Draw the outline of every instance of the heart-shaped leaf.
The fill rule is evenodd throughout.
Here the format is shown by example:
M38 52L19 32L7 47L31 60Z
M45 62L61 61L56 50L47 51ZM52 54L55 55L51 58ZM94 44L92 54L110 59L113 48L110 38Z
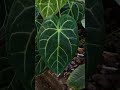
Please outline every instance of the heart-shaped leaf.
M78 34L76 21L70 16L68 15L64 15L59 18L56 16L50 17L44 21L37 36L37 43L39 52L41 56L45 61L46 65L55 73L58 75L59 74L64 71L64 70L68 64L69 64L73 57L73 56L75 53L77 49L78 43Z
M40 13L41 13L42 17L45 18L52 15L57 13L67 2L67 0L36 0L35 2L38 8Z
M79 22L82 20L85 14L85 3L82 1L71 1L69 2L68 3L68 4L64 6L61 10L61 14L63 15L64 14L68 14L73 17L74 17L75 20Z
M68 85L74 89L76 90L80 90L85 88L85 64L84 64L82 65L81 65L74 70L70 75L67 81Z

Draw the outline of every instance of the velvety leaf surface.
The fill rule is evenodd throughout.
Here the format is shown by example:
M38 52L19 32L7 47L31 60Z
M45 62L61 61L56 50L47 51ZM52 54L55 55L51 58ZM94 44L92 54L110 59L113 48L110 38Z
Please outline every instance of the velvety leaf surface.
M81 64L83 65L78 65L80 66L76 68L70 75L67 81L68 85L74 89L75 90L81 90L85 88L85 64Z
M75 53L77 49L78 43L78 39L77 26L75 21L71 16L67 15L64 15L59 18L56 16L50 17L48 18L43 22L39 32L37 36L37 43L39 52L41 56L44 60L46 64L52 71L58 75L59 74L64 71L64 70L70 61L72 60L73 56Z

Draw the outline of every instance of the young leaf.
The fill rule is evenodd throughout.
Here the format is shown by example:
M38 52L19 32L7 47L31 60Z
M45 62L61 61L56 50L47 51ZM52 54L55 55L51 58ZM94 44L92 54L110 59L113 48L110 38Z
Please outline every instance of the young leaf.
M45 20L44 21L37 36L37 43L39 52L41 56L44 60L46 64L52 71L58 75L59 74L64 71L64 70L66 67L70 62L77 49L78 43L78 34L76 21L70 16L68 15L64 15L59 18L56 16L50 17Z
M60 10L67 2L67 0L36 0L35 2L39 10L39 11L44 19L47 18L47 17L55 14L59 11L60 11Z
M67 81L68 85L74 89L76 90L80 90L85 88L85 64L84 64L82 65L81 65L74 70L70 75Z

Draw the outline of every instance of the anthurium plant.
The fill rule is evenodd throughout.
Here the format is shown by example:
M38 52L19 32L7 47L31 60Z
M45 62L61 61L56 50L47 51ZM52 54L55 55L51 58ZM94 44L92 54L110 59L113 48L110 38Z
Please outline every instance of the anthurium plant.
M85 1L83 0L36 0L35 3L35 11L36 9L35 17L36 31L35 46L36 44L35 50L36 54L35 59L36 64L35 71L36 75L40 75L42 73L48 68L54 73L58 76L63 72L71 61L75 54L79 45L78 25L78 23L82 24L84 28L86 28L87 35L86 38L86 52L87 50L86 57L88 62L87 64L88 72L90 69L88 68L92 66L91 65L95 66L99 60L96 59L100 59L102 51L102 44L103 40L101 35L103 34L102 29L101 31L103 24L102 19L102 15L98 16L97 15L101 13L97 10L102 8L98 6L102 5L101 0L93 0L95 1L86 0L87 4L85 8ZM78 90L85 88L85 64L78 66L73 72L72 72L67 81L68 85L73 88L73 89ZM86 9L87 18L87 21L85 17L85 9ZM85 20L87 23L85 27ZM92 56L90 56L94 54L95 58ZM89 63L91 59L91 63L89 65ZM96 38L98 40L95 40L95 36Z
M53 1L50 0L49 2L42 0L36 0L36 16L37 18L35 20L37 33L36 38L36 51L38 51L38 54L35 55L39 56L41 56L40 57L39 61L36 66L36 70L43 71L38 67L43 65L37 65L40 64L41 64L42 61L44 61L45 65L51 69L51 71L52 71L58 75L63 72L72 59L74 55L77 50L79 41L78 38L78 32L77 21L84 19L84 2L78 1L69 1L65 0ZM40 20L39 17L41 16L43 20ZM36 72L39 73L41 72Z

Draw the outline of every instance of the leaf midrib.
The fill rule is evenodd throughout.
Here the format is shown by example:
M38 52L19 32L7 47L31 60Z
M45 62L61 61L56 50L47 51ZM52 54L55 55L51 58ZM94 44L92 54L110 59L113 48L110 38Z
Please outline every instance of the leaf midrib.
M59 60L58 62L59 55L59 51L60 41L60 35L61 29L57 29L58 31L58 41L57 54L57 75L58 73L58 64Z

